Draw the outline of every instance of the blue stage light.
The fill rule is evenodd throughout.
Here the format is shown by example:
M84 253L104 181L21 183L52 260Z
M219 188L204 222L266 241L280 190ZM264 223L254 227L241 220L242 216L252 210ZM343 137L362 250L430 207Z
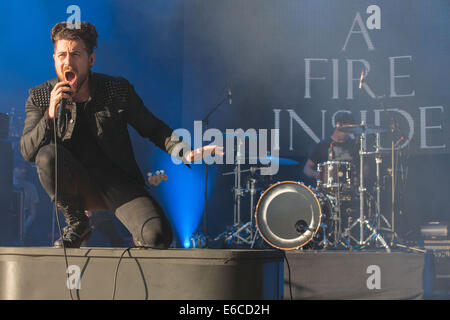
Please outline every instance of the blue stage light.
M190 237L196 232L203 217L204 207L204 165L193 165L189 168L183 164L175 165L167 154L158 150L154 155L157 166L154 170L164 170L164 173L168 175L168 180L163 182L154 190L160 198L158 200L164 209L183 247L188 248L192 247L190 241ZM212 189L214 177L214 167L210 172L208 183L208 195Z

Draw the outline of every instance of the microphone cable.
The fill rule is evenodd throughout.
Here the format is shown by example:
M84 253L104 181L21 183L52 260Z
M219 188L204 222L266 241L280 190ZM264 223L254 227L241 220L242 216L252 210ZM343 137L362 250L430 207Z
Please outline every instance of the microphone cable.
M130 256L130 250L134 247L127 247L122 253L119 259L116 267L115 272L113 283L112 300L115 300L116 291L118 275L118 272L121 261L127 251Z
M53 131L54 137L55 155L54 160L55 158L55 174L54 172L55 178L55 211L56 219L61 240L63 249L64 256L66 268L67 282L71 300L74 300L72 293L72 288L71 290L69 283L70 277L68 271L69 266L68 261L67 253L63 237L59 216L57 204L58 194L58 165L57 134L57 124L55 115L57 114L55 109L53 120ZM60 108L65 107L61 101ZM58 120L61 121L61 119Z
M127 247L122 253L120 257L116 266L113 283L112 300L115 300L117 284L118 274L120 264L126 252L128 252L128 254L131 258L131 255L130 250L134 248L155 249L159 249L149 246L132 245L132 246ZM156 217L151 217L146 220L143 224L141 228L140 233L141 239L143 239L143 234L144 228L146 223L154 219ZM145 277L144 279L144 285L145 283Z
M292 289L291 276L291 271L289 263L286 252L285 250L280 250L283 254L284 259L286 262L287 267L288 271L288 282L290 297L291 302L293 299ZM284 289L285 288L281 289L284 290Z

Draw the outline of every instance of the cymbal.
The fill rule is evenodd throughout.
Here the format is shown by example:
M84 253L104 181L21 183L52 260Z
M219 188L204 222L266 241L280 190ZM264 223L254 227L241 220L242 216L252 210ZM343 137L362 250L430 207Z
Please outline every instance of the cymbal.
M281 165L297 165L300 163L297 161L292 159L276 157L269 155L270 156L262 157L249 157L245 159L248 160L254 160L258 161L263 164L267 164L276 162Z
M389 150L381 150L377 151L363 152L362 154L367 156L376 155L374 156L381 155L387 155L391 153L391 151Z
M226 133L223 135L227 138L237 138L241 137L242 138L246 138L257 139L258 137L259 136L255 133L256 134L250 133L244 133L241 135L236 134L238 133Z
M341 127L338 128L339 131L350 133L357 135L361 135L362 133L369 134L373 134L387 132L388 128L383 127L379 126L364 126L360 124L353 124L351 125L345 125Z

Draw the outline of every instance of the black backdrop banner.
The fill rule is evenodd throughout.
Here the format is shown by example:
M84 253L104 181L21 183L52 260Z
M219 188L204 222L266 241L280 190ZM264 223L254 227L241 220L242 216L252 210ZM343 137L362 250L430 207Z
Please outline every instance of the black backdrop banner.
M449 51L450 25L450 3L446 1L351 1L245 0L214 1L194 0L185 6L183 76L183 124L188 127L196 120L201 119L205 111L230 86L233 91L233 105L219 110L211 119L212 126L220 128L280 128L280 155L296 158L306 157L317 142L332 134L335 116L342 111L352 113L356 121L386 127L388 131L381 135L381 147L388 149L393 138L401 150L408 150L410 154L449 153L449 135L448 102L450 97L448 68L446 62ZM392 138L389 129L394 122L398 129ZM365 70L363 82L359 89L360 76Z

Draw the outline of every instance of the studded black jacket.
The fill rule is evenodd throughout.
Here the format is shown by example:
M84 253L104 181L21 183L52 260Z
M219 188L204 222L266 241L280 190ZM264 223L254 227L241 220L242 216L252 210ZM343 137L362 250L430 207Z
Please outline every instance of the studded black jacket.
M90 73L89 80L91 101L87 111L95 114L89 124L100 147L107 157L115 164L140 183L145 184L145 181L135 159L127 126L131 125L141 136L149 139L156 145L167 152L181 158L182 154L189 146L172 138L173 130L149 111L135 91L133 86L125 79L121 77L114 77L97 73ZM49 118L47 111L50 103L50 94L59 79L55 78L29 90L29 96L26 102L26 116L23 133L20 142L20 150L25 160L34 162L39 149L43 146L54 142L53 135L53 119ZM62 142L71 139L74 128L77 122L76 108L72 108L61 121L56 139Z

